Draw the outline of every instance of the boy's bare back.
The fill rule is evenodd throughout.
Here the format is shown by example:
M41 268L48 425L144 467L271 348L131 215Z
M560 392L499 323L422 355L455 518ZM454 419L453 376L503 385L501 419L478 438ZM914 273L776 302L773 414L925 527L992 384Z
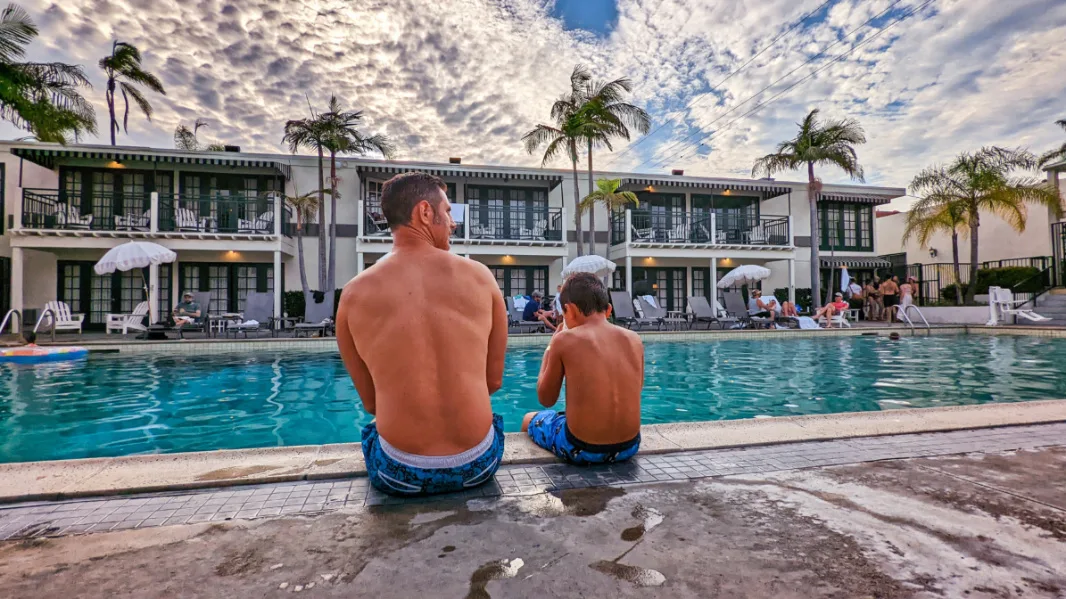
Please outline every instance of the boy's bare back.
M576 437L587 443L607 445L629 441L639 435L641 416L641 394L644 378L644 354L642 341L636 333L611 324L605 320L596 320L556 334L549 349L562 363L566 384L566 404L567 426Z

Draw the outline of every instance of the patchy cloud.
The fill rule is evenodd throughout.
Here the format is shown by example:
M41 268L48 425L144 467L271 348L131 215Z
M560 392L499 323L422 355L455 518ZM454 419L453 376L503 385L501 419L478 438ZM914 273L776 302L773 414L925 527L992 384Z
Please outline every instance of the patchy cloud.
M461 155L467 163L539 164L522 150L520 135L547 118L551 102L565 91L572 66L584 62L603 78L629 76L635 83L634 100L652 112L656 134L623 154L624 142L596 157L599 166L657 172L684 167L689 173L748 176L753 160L793 134L796 122L813 106L830 116L857 118L866 129L870 142L859 150L871 183L905 185L918 168L985 144L1028 145L1039 151L1063 141L1052 121L1066 117L1066 45L1066 3L1056 0L937 0L749 116L743 115L920 5L924 0L834 0L719 86L727 76L824 0L721 0L619 0L617 24L604 37L567 29L552 13L553 0L472 0L441 2L414 0L324 0L278 5L255 0L68 0L28 4L43 33L30 50L30 59L82 63L92 75L98 115L104 115L102 80L95 64L116 37L141 48L146 66L162 78L169 95L151 99L157 111L152 123L131 116L129 143L168 147L175 124L202 116L211 123L211 137L252 150L280 151L283 123L306 114L308 101L320 108L333 92L349 107L365 110L368 131L386 133L399 142L401 158L435 160ZM825 181L841 181L842 174L824 168ZM836 45L810 65L801 66L836 41Z

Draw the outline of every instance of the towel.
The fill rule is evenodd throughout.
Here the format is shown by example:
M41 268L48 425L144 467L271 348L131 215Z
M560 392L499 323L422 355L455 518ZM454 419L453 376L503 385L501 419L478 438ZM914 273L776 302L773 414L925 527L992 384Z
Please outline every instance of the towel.
M515 308L520 311L524 310L526 304L530 301L528 297L522 296L513 296L513 301Z
M248 320L240 323L239 326L244 327L258 327L260 323L257 321L253 319L254 320Z
M804 316L800 316L798 319L800 329L819 329L819 326L812 318Z

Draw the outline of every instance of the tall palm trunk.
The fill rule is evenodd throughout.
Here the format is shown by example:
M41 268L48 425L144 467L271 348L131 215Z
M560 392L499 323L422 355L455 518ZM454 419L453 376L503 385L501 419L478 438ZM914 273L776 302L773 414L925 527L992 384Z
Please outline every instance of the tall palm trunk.
M106 101L108 105L110 118L110 135L111 145L113 146L117 145L116 138L117 122L115 112L115 88L116 88L114 76L109 74L107 85Z
M331 212L329 230L329 251L328 260L327 291L335 290L336 236L337 208L337 185L336 162L336 152L331 149L330 154Z
M318 251L319 291L327 291L326 236L326 211L324 197L324 157L321 145L318 149L318 180L319 208Z
M596 232L595 215L596 207L594 203L589 209L589 227L591 239L590 242L590 254L596 254L597 250L596 241ZM593 147L591 138L588 142L588 190L590 194L595 190L593 176Z
M578 256L584 255L584 239L581 218L581 210L580 206L581 200L580 195L578 175L576 141L571 140L570 144L574 181L574 198L575 226L577 238L577 252Z
M808 162L808 195L810 215L811 247L811 284L813 309L817 310L821 307L820 288L820 258L819 254L820 236L820 225L818 217L816 182L813 162Z
M971 209L969 216L970 226L970 246L970 265L971 269L970 276L970 280L966 294L966 303L971 305L974 301L974 297L977 284L978 262L978 243L979 245L978 233L980 222L979 212L975 209Z
M952 235L953 269L954 269L955 287L956 291L955 296L956 305L962 305L962 295L960 283L961 281L961 269L959 257L958 234L957 230L953 230Z
M310 290L308 282L304 254L303 231L303 224L302 213L298 208L297 215L297 245L298 251L299 271L302 290L305 297Z

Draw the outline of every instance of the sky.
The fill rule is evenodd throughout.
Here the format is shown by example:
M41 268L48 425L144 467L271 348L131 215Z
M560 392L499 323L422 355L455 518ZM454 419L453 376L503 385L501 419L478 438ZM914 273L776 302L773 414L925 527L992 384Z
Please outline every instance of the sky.
M566 91L573 66L586 64L599 79L629 78L634 85L630 100L650 112L653 132L594 152L596 168L657 173L683 168L688 175L750 177L753 162L793 135L806 112L817 107L826 118L858 120L869 141L857 149L869 184L903 186L922 168L985 145L1023 146L1041 152L1061 144L1066 134L1053 122L1066 116L1066 2L1057 0L521 0L65 0L23 2L42 32L28 50L28 60L84 64L95 87L85 93L95 103L102 136L84 141L106 143L107 123L103 76L96 64L116 38L140 47L146 68L162 78L167 95L148 94L156 112L150 123L134 112L121 144L172 148L174 127L203 117L209 124L200 139L237 145L246 151L288 151L281 141L284 123L325 105L332 92L348 107L365 111L365 132L386 134L397 143L399 159L437 161L460 155L466 164L540 165L542 156L526 154L520 137L539 123L548 123L551 103ZM843 172L826 166L817 173L827 184L849 181ZM7 124L0 126L0 138L23 136ZM803 180L802 172L776 174L778 179ZM565 158L548 165L566 169Z

